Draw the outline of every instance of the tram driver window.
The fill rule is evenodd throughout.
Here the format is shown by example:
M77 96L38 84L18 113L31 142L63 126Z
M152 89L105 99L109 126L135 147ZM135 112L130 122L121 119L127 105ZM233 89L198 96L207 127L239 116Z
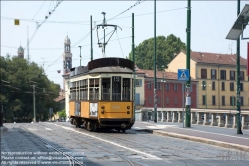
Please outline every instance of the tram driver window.
M121 101L121 77L119 76L113 76L112 79L112 100L115 101Z

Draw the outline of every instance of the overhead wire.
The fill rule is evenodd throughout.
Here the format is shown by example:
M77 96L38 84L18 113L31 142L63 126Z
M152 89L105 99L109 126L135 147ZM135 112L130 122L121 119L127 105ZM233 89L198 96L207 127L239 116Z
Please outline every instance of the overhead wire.
M134 7L140 4L146 0L138 0L135 4L130 7L119 14L115 16L110 19L106 20L109 21L121 15L129 10Z
M72 45L73 47L77 45L83 41L84 40L90 35L91 31L87 33L87 34L74 44Z
M123 50L122 49L120 41L118 35L117 30L116 32L118 39L121 50L123 57L124 58Z
M30 40L29 39L29 44L30 44L34 37L36 33L41 26L53 13L58 6L62 1L63 0L59 0L56 5L52 11L51 13L50 11L48 16L45 16L45 20L37 26L37 27ZM26 49L27 45L23 48Z
M115 16L110 19L106 20L109 21L115 18L129 10L134 7L138 5L139 4L140 4L146 0L138 0L135 4L124 11ZM91 28L91 31L86 34L86 35L73 45L74 46L80 43L85 39L86 39L86 38L90 33L92 30ZM97 27L95 26L93 29L94 29ZM96 21L94 22L98 22L100 21Z
M61 49L61 50L64 48L34 48L29 50L46 50L57 49ZM8 46L2 45L1 46L1 47L12 48L12 49L16 49L17 47ZM120 39L119 40L129 38L131 38L131 36L127 37L119 38ZM85 44L86 45L80 45L83 46L88 46L92 44ZM109 41L114 41L118 40L118 39L113 39ZM79 47L71 47L71 49L75 49ZM92 43L95 45L99 44L97 43Z
M37 12L32 19L32 21L41 9L45 3L47 1L45 0L42 5Z

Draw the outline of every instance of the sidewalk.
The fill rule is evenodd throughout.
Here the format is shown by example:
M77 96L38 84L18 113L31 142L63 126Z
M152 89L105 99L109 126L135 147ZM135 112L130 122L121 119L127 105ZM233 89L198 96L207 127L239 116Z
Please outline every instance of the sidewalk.
M239 135L235 133L237 133L237 129L226 128L210 126L196 125L191 124L191 128L183 128L183 124L181 123L165 122L161 122L155 123L152 121L146 122L136 121L132 129L138 131L144 131L149 132L155 134L173 137L184 139L215 145L224 147L228 148L232 148L249 152L249 130L243 130L243 135Z

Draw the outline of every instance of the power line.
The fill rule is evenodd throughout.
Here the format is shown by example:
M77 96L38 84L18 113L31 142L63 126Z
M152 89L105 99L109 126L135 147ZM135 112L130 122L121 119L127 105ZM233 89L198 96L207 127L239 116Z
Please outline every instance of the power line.
M90 25L89 22L90 21L46 21L46 23L61 23L74 24L85 23L89 23L87 24L81 24L84 25ZM41 22L44 20L37 20L29 19L25 19L19 18L19 20L29 22ZM4 16L1 16L2 19L11 20L17 19L15 18L8 17ZM96 22L98 21L94 21L92 22Z
M82 38L74 44L71 46L73 47L77 45L83 41L84 40L90 35L91 31L89 32Z
M44 4L45 4L46 0L44 2L35 15L32 19L33 20L40 10Z
M121 15L129 10L134 7L140 4L146 0L138 0L135 4L124 11L117 15L106 21L109 21Z
M29 50L47 50L56 49L60 49L61 50L65 48L34 48ZM120 40L130 38L131 36L127 37L125 37L117 39L113 39L109 41L113 41ZM1 46L1 47L12 48L13 49L17 49L17 47L2 45ZM92 44L86 44L84 45L81 46L88 46ZM79 47L71 47L71 48L75 49ZM97 43L92 43L95 45L99 44Z
M45 20L37 26L37 27L30 40L29 43L30 44L36 33L41 25L50 17L58 6L62 1L63 0L59 0L56 5L52 11L51 13L50 11L48 16L45 16ZM26 49L27 45L26 47L23 48Z
M124 56L121 45L118 35L117 30L116 32L118 39L121 50L123 57L124 59Z

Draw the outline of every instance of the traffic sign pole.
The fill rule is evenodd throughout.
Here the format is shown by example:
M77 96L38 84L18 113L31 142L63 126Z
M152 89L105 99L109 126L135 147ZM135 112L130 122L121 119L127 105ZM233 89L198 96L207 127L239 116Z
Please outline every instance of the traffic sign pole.
M185 119L184 114L184 105L185 107L184 102L184 92L185 86L184 88L185 84L184 81L188 81L190 79L189 70L187 69L178 69L178 80L181 81L182 81L182 105L183 109L182 114L183 123L183 127L184 129L184 124L185 120L183 119ZM188 91L185 93L189 94L189 88L185 89ZM186 102L186 106L187 104L188 102ZM187 99L185 100L187 101Z
M190 73L190 40L191 24L191 0L188 0L187 15L187 27L186 31L187 35L186 50L187 57L186 60L186 67L189 71ZM187 127L191 127L191 122L190 124L191 118L190 120L191 109L189 101L190 99L190 94L188 94L186 98L186 107L185 114L186 112L185 117L186 117L185 126ZM190 87L191 79L190 77L188 81L187 82L187 86L185 87L189 88Z

